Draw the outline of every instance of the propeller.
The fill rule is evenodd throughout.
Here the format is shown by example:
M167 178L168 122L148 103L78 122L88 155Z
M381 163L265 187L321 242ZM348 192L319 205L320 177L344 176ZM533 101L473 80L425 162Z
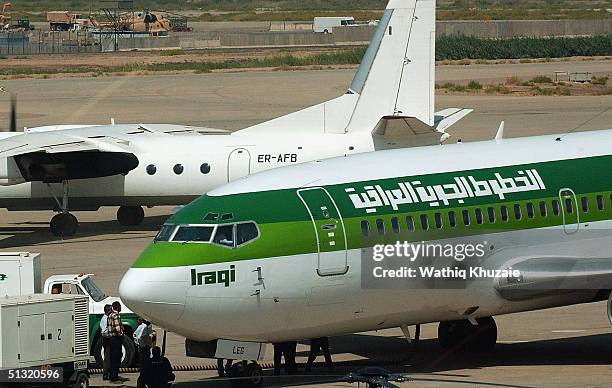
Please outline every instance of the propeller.
M9 131L12 132L17 132L16 110L16 104L17 100L15 94L11 94L10 101L10 122Z

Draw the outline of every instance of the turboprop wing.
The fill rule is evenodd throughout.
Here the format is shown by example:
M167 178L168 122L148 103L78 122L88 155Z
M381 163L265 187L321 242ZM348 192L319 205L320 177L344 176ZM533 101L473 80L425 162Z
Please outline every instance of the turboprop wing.
M49 183L61 182L66 180L104 177L127 173L137 167L139 162L135 154L135 141L145 136L170 136L188 133L213 134L227 133L222 130L177 125L155 124L148 125L138 124L125 124L127 125L93 126L77 128L70 126L65 128L61 126L26 129L25 132L11 132L0 138L0 185L12 185L25 182L38 181Z

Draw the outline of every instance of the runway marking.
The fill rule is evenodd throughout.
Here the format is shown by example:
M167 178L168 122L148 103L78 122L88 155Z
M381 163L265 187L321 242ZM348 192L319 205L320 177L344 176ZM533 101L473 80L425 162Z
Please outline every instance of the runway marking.
M550 332L555 333L574 333L585 332L586 330L581 329L578 329L574 330L553 330Z
M527 343L531 341L523 340L518 340L516 341L497 341L497 343L504 344L510 344L523 343Z

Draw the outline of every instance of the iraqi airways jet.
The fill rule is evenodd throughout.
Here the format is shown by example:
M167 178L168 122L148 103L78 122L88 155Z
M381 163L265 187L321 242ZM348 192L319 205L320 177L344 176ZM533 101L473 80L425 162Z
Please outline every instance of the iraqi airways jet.
M612 282L612 149L612 129L600 131L504 140L499 136L493 141L383 151L316 161L259 173L227 184L192 202L168 220L155 239L122 278L119 290L123 303L160 326L187 337L187 354L193 356L257 360L264 344L399 327L409 334L408 325L439 322L439 343L449 350L463 346L476 351L494 347L498 332L492 316L609 299ZM259 373L256 363L245 369L255 376Z
M386 12L376 32L347 92L342 96L306 109L229 134L210 129L171 125L52 126L0 134L0 191L0 206L12 210L54 210L59 213L51 220L51 231L58 236L74 235L79 223L69 211L96 210L102 206L120 206L116 217L122 225L138 225L144 218L143 206L177 205L185 204L211 189L245 175L277 167L318 159L391 148L439 144L447 138L446 129L472 111L467 109L447 109L434 114L435 1L431 0L391 1L387 9L397 9L397 13ZM401 126L385 118L400 113L406 117ZM11 129L16 126L13 119Z

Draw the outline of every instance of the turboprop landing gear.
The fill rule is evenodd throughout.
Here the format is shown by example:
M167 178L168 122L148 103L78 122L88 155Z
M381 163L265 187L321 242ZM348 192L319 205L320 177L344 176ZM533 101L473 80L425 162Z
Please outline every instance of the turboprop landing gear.
M256 362L252 361L252 362L243 361L238 363L233 364L229 372L230 382L231 386L235 388L254 388L261 387L263 383L263 372L261 366Z
M461 350L479 352L492 350L496 344L497 338L497 325L492 317L476 318L477 325L473 325L469 320L464 320L440 322L438 329L438 337L440 345L447 350Z
M120 224L124 226L135 226L140 225L143 221L145 216L144 209L140 206L121 206L117 212L117 219Z
M68 211L68 181L62 181L63 190L61 203L53 191L50 184L46 183L60 210L60 212L54 216L50 222L50 230L55 237L67 237L75 235L79 225L77 218Z

